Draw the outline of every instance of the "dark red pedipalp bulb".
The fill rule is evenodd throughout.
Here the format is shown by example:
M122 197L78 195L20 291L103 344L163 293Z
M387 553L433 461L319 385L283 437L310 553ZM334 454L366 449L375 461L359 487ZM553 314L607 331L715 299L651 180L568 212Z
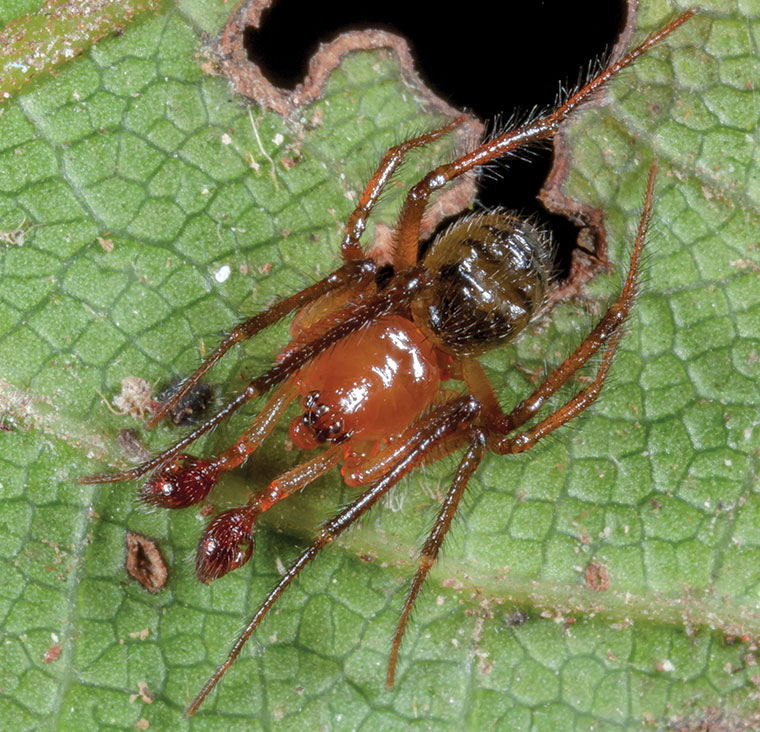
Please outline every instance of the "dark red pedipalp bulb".
M143 486L138 496L146 503L164 508L182 508L194 505L203 500L217 483L219 471L210 460L179 454L159 468Z
M253 526L257 513L249 507L237 507L223 512L212 519L201 536L196 555L196 575L201 582L208 583L223 576L229 572L242 566L250 559L254 548Z

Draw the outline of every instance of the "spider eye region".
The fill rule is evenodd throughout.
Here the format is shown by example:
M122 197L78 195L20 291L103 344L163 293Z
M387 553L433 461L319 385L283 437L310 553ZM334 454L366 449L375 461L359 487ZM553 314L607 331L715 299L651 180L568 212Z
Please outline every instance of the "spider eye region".
M469 216L457 222L435 239L423 262L433 278L433 284L422 292L411 305L414 321L443 352L458 356L479 355L509 340L522 330L542 307L552 274L552 251L547 235L537 226L510 213L498 210Z
M301 449L312 449L327 441L338 444L354 439L379 440L400 432L430 406L439 389L441 374L435 350L423 333L408 319L398 315L386 315L338 343L333 348L313 360L301 373L299 386L300 398L303 414L293 419L290 426L290 434L294 444Z

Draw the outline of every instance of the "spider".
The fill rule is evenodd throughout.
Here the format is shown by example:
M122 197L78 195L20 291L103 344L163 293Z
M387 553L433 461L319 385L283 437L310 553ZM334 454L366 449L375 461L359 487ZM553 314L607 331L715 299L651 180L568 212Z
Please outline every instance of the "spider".
M581 344L528 397L504 413L485 372L476 357L508 341L527 326L544 305L551 282L551 251L545 235L537 226L502 210L470 214L452 225L420 256L420 223L431 194L456 177L525 146L551 138L568 115L620 71L690 19L697 11L691 8L576 91L554 111L485 141L472 151L427 173L407 194L398 221L390 274L363 251L359 242L376 201L407 152L450 133L466 120L465 114L435 130L389 148L349 218L341 244L342 266L325 278L239 324L150 420L149 427L159 423L231 347L297 310L289 342L268 371L253 380L223 408L165 451L130 471L80 478L82 483L106 483L150 476L139 492L144 502L164 508L183 508L201 502L218 482L221 473L240 466L263 442L294 399L303 410L290 424L290 439L302 450L328 445L322 452L279 476L244 505L226 510L213 517L201 535L196 556L196 576L206 584L245 564L253 554L255 525L259 515L339 464L346 484L365 490L326 524L265 598L222 663L188 708L191 717L236 659L247 640L301 570L413 469L461 450L465 451L425 544L392 641L386 684L392 688L400 645L419 591L435 561L469 480L488 450L501 455L522 453L585 410L597 399L608 373L636 295L640 260L652 211L656 164L652 165L627 276L620 295ZM245 404L277 387L239 440L215 458L186 455L184 449ZM527 426L551 397L600 349L601 361L591 382L551 414ZM464 395L441 388L450 377L465 382Z

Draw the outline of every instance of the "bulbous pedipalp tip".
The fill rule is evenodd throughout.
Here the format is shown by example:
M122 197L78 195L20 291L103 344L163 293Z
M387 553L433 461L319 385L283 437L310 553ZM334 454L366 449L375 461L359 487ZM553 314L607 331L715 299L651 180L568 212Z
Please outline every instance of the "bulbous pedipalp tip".
M201 582L208 583L245 564L252 555L255 544L253 533L255 514L250 507L238 507L222 512L211 521L201 536L196 555L196 575Z
M157 469L140 490L139 497L148 504L164 508L182 508L194 505L203 500L217 483L219 471L210 460L179 454Z

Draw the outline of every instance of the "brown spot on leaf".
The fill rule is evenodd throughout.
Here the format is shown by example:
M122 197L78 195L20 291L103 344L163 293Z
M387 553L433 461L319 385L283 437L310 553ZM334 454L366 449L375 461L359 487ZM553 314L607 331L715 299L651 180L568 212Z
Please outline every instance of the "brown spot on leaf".
M126 531L127 554L125 566L128 573L135 579L148 591L152 593L157 593L165 586L167 579L167 570L165 562L155 541L137 533Z
M595 591L605 591L609 589L611 577L607 566L597 562L593 561L585 568L585 580L586 586Z
M43 663L49 663L53 662L58 659L61 653L62 649L62 644L56 644L48 648L43 657Z
M114 241L110 238L99 237L98 236L97 240L102 249L106 252L112 252L114 249Z
M207 518L212 516L216 514L217 510L215 506L208 504L204 504L201 508L198 513L198 515Z

